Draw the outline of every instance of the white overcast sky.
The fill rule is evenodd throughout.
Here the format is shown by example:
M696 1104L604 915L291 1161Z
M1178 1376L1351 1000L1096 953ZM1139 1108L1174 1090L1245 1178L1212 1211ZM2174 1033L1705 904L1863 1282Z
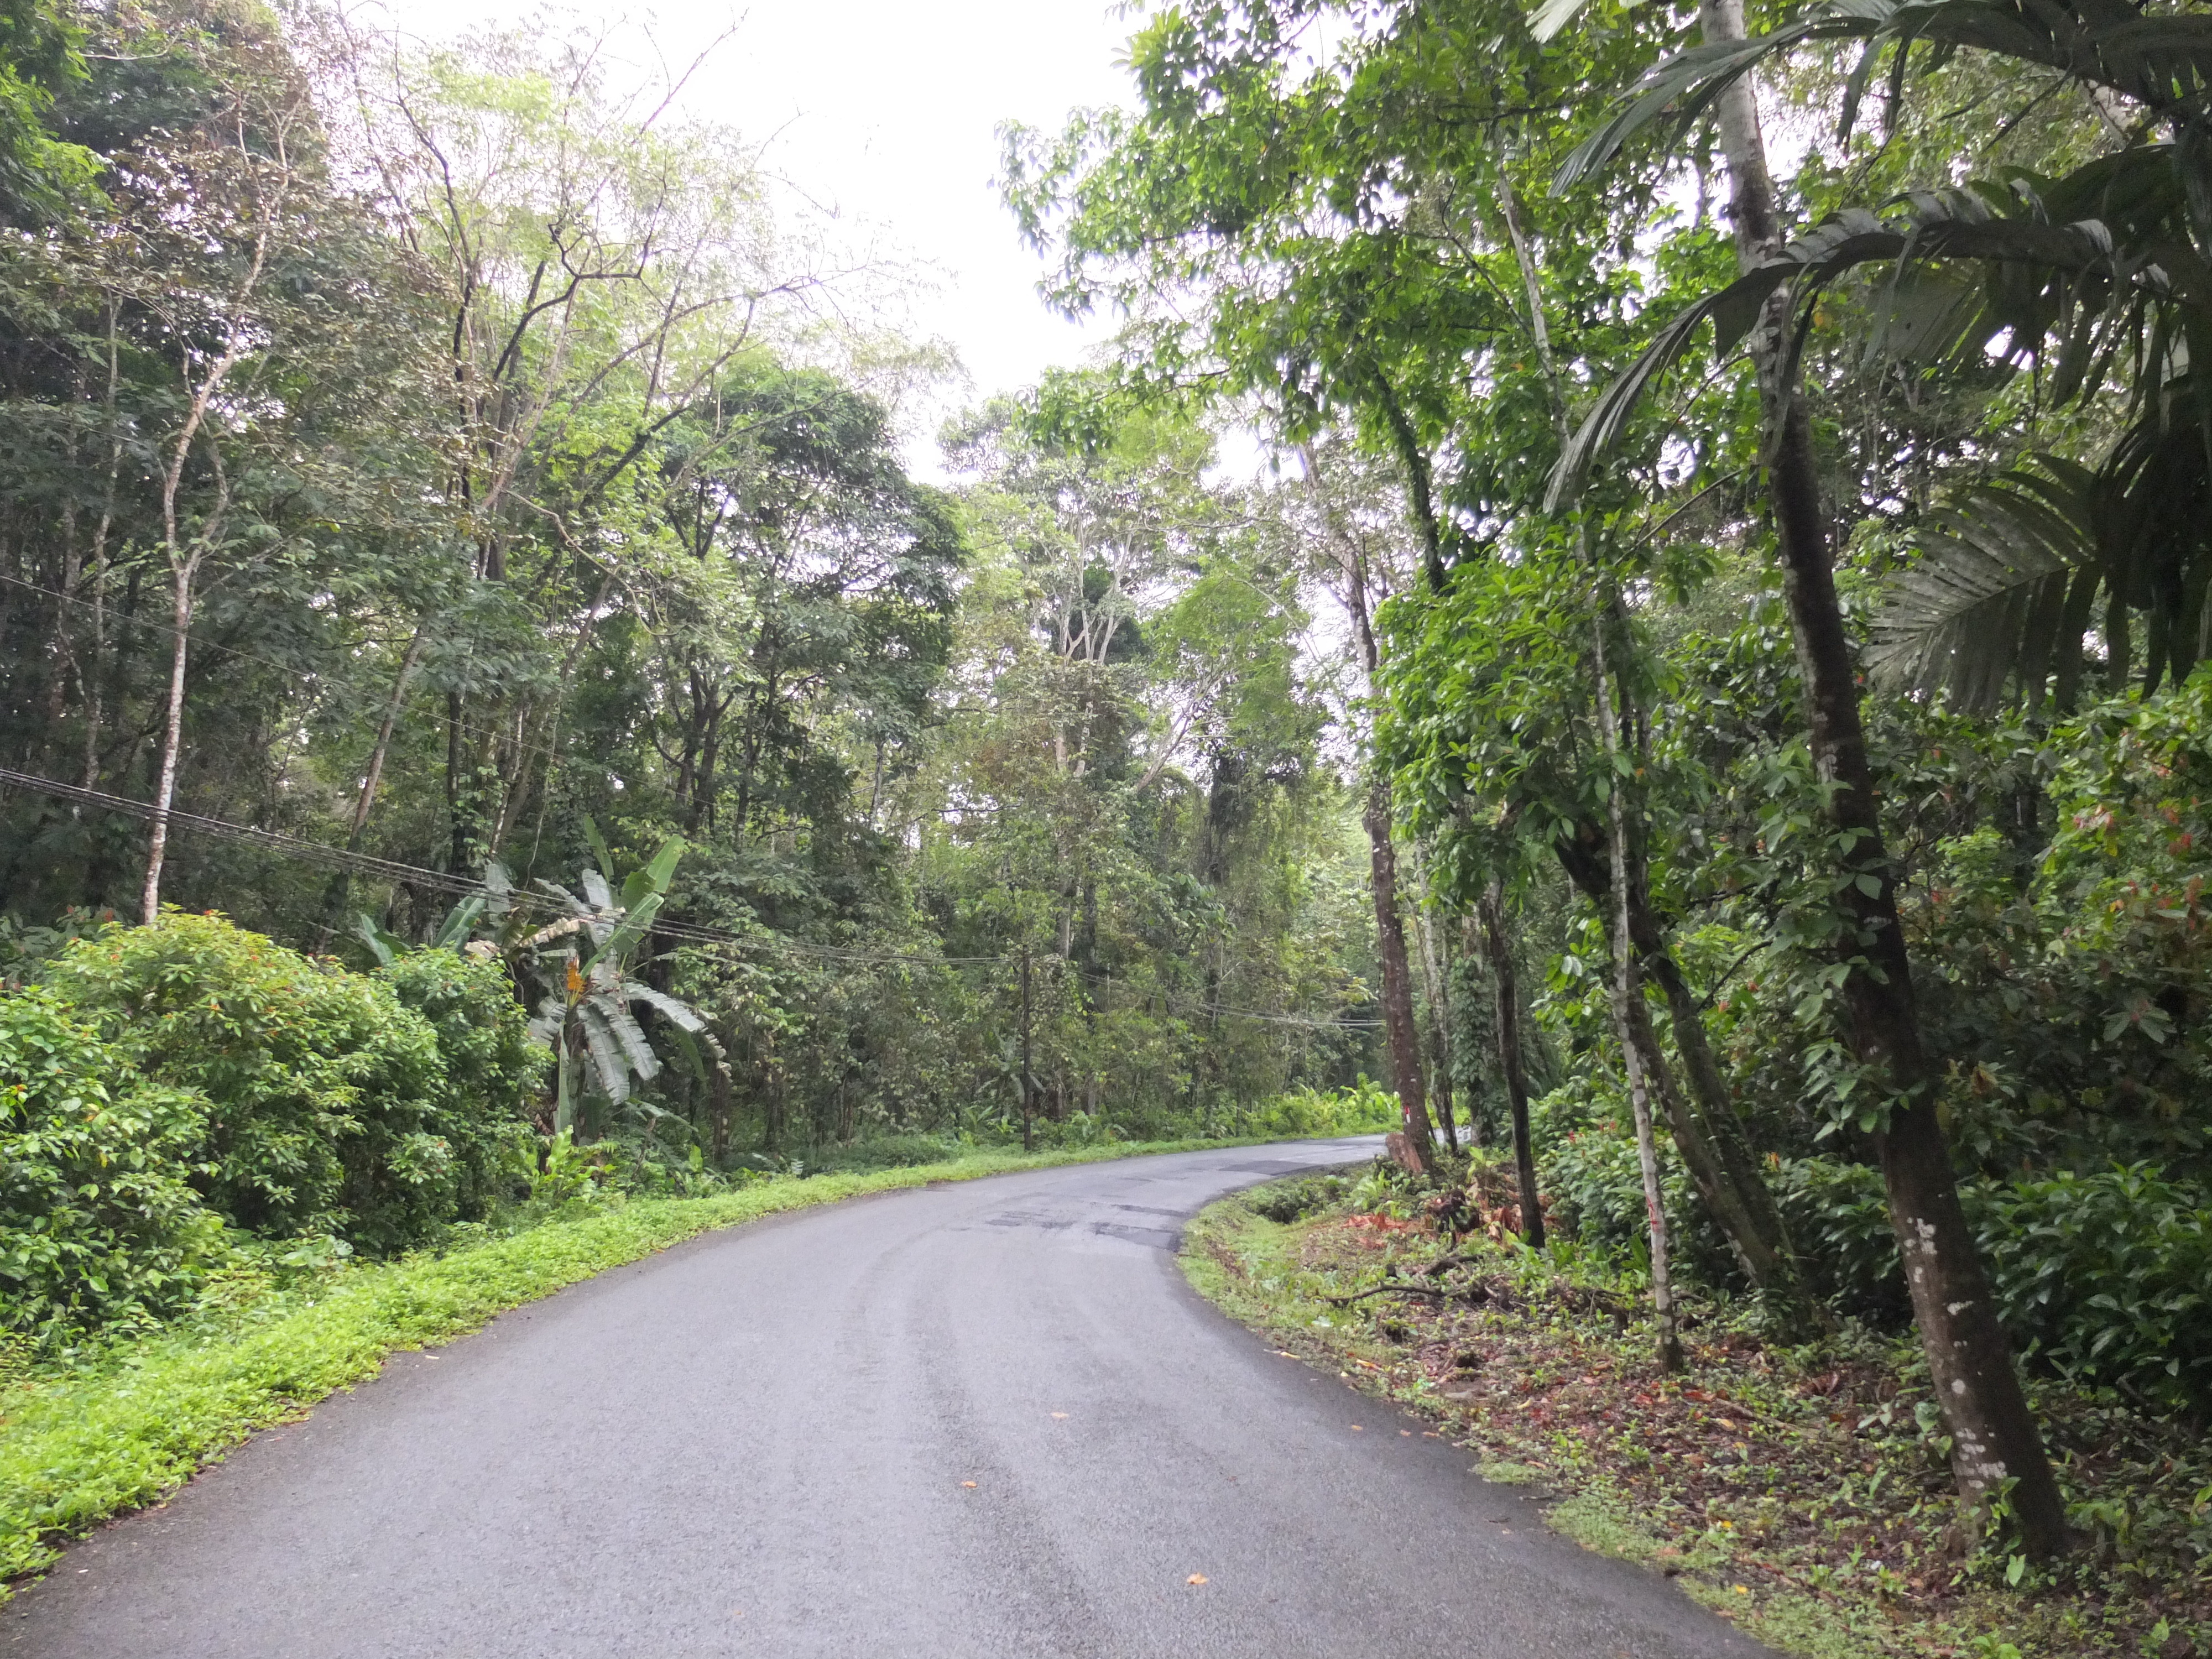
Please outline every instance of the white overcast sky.
M902 331L919 340L939 337L954 346L974 382L954 403L1032 383L1048 365L1073 362L1109 330L1102 322L1079 328L1049 312L1036 295L1040 262L1021 242L992 185L1000 158L996 127L1008 118L1055 131L1074 107L1128 101L1127 74L1115 65L1138 20L1097 0L774 0L741 9L708 0L669 0L649 11L615 0L571 0L562 9L583 20L628 20L638 33L621 55L647 64L655 45L671 63L687 61L725 27L736 28L687 89L684 107L767 143L764 166L822 207L835 209L852 240L935 270L935 289L916 290ZM386 0L404 32L433 40L521 11L476 0Z

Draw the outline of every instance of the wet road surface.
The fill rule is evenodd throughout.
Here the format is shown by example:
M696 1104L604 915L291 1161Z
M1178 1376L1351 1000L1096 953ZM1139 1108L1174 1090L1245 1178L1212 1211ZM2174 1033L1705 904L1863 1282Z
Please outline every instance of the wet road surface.
M1231 1188L1373 1153L1369 1139L1207 1151L1030 1172L856 1200L708 1237L517 1310L435 1353L397 1355L378 1379L247 1443L166 1504L101 1530L0 1614L0 1650L50 1659L702 1659L710 1655L892 1659L1140 1659L1372 1656L1378 1659L1717 1659L1765 1652L1654 1574L1588 1554L1544 1530L1528 1497L1472 1478L1468 1456L1231 1323L1188 1290L1171 1255L1184 1218Z

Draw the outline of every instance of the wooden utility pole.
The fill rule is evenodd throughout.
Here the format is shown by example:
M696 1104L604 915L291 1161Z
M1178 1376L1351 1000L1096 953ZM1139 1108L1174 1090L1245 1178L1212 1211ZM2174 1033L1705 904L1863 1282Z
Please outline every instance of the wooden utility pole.
M1026 942L1021 946L1020 968L1021 1029L1020 1083L1023 1123L1023 1146L1025 1152L1033 1149L1035 1085L1032 1070L1032 1020L1030 951Z

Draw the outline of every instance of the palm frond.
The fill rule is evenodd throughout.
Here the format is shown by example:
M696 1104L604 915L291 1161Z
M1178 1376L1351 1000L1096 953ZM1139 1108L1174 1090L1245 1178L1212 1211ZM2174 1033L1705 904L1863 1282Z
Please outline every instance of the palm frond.
M1932 514L1919 536L1919 558L1891 587L1865 659L1871 676L1896 688L1947 693L1954 705L1975 711L1993 707L2016 673L2031 701L2037 700L2069 610L2066 600L2077 584L2098 581L2095 534L2088 518L2093 504L2050 471L2025 470L1973 488Z

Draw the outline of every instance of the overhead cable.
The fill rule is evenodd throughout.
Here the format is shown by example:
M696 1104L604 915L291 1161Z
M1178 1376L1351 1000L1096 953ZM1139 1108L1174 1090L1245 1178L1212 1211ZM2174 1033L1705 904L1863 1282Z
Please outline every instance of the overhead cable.
M167 814L172 829L237 842L283 857L314 862L352 873L467 897L501 900L525 909L550 908L551 898L515 889L498 890L464 876L390 860L289 834L173 808ZM924 967L1008 966L1018 959L1006 955L950 957L868 951L806 943L781 935L746 934L698 923L656 917L652 933L681 943L730 949L769 949L852 964L896 963ZM151 820L162 815L152 803L0 767L0 784L79 805ZM1261 1012L1202 1002L1195 1012L1316 1029L1379 1030L1381 1022L1343 1020ZM1127 985L1106 974L1085 974L1093 983Z

